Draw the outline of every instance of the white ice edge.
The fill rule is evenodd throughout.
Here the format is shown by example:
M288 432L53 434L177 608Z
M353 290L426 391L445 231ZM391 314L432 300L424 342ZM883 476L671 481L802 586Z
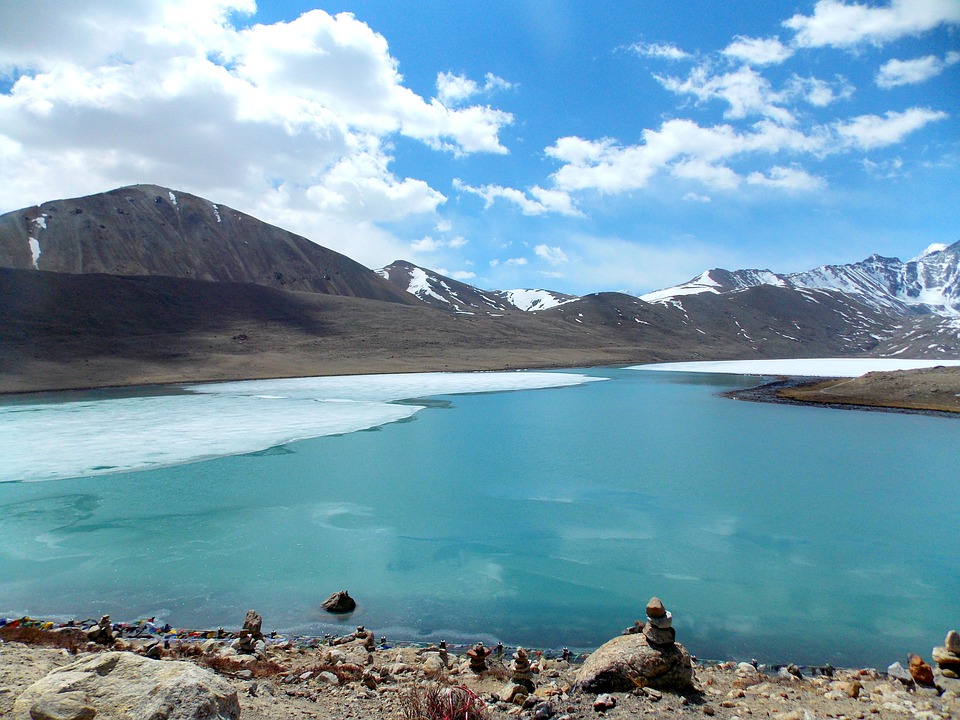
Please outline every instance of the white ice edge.
M649 364L633 366L627 369L658 371L746 375L774 375L824 377L858 377L868 372L918 369L940 366L960 366L960 360L923 360L896 358L808 358L804 359L787 359L685 362Z
M492 373L445 373L311 378L235 382L187 386L188 394L0 406L0 482L52 480L149 469L213 458L255 452L303 439L354 432L409 418L424 407L413 404L395 404L391 401L441 395L564 387L605 379L570 373L500 372Z

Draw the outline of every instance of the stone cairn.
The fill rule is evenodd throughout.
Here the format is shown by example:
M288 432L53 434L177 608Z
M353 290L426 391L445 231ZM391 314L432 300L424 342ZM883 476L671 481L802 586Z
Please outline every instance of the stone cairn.
M104 615L97 624L86 630L87 640L103 645L111 645L115 642L115 637L109 615Z
M515 654L511 669L512 671L512 682L526 690L529 694L535 690L535 685L532 678L533 672L526 650L522 647L518 647Z
M479 642L465 653L469 659L469 669L475 673L481 673L487 671L486 658L493 653L492 649L485 648L482 642Z
M236 650L241 653L250 654L255 654L257 642L263 640L262 627L262 617L254 610L252 609L247 612L242 628L239 633L235 645Z
M676 632L672 625L672 613L666 610L661 600L654 596L648 603L646 607L647 622L642 631L644 636L650 645L660 647L670 646L675 643Z
M934 647L932 651L932 656L944 677L955 679L960 679L960 634L954 630L950 630L947 634L943 646Z

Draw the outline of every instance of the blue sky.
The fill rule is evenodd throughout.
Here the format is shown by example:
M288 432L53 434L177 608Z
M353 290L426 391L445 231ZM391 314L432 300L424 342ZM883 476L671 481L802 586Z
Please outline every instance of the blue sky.
M574 293L615 290L639 293L680 282L710 267L761 267L784 273L861 259L874 252L909 259L931 244L960 241L960 0L662 2L254 2L250 0L82 0L70 3L12 1L0 5L0 211L134 183L155 183L198 194L293 230L375 268L401 257L485 288L543 287Z

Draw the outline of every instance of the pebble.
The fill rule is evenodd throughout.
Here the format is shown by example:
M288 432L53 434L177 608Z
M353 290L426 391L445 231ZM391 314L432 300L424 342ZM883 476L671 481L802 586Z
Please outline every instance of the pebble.
M613 695L604 693L598 696L593 704L593 709L598 712L602 712L614 708L617 703L616 699Z

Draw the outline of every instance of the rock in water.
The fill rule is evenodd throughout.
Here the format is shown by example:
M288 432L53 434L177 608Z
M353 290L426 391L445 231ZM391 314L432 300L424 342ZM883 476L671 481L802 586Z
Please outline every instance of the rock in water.
M187 662L157 661L126 652L108 652L90 656L52 672L26 689L15 702L12 720L26 720L52 716L44 710L56 703L58 696L69 695L72 707L81 714L67 715L78 719L92 716L86 708L94 709L96 720L234 720L241 716L237 693L229 683L209 671Z
M943 646L934 647L932 651L932 657L945 677L953 679L960 679L960 634L953 630L947 633Z
M332 594L322 603L322 607L329 612L334 613L349 613L356 609L356 603L354 599L350 597L346 589Z
M617 636L599 648L589 656L577 674L576 685L579 689L594 693L629 691L640 685L666 690L682 691L692 687L693 670L690 655L682 645L674 644L659 647L651 645L642 633Z

